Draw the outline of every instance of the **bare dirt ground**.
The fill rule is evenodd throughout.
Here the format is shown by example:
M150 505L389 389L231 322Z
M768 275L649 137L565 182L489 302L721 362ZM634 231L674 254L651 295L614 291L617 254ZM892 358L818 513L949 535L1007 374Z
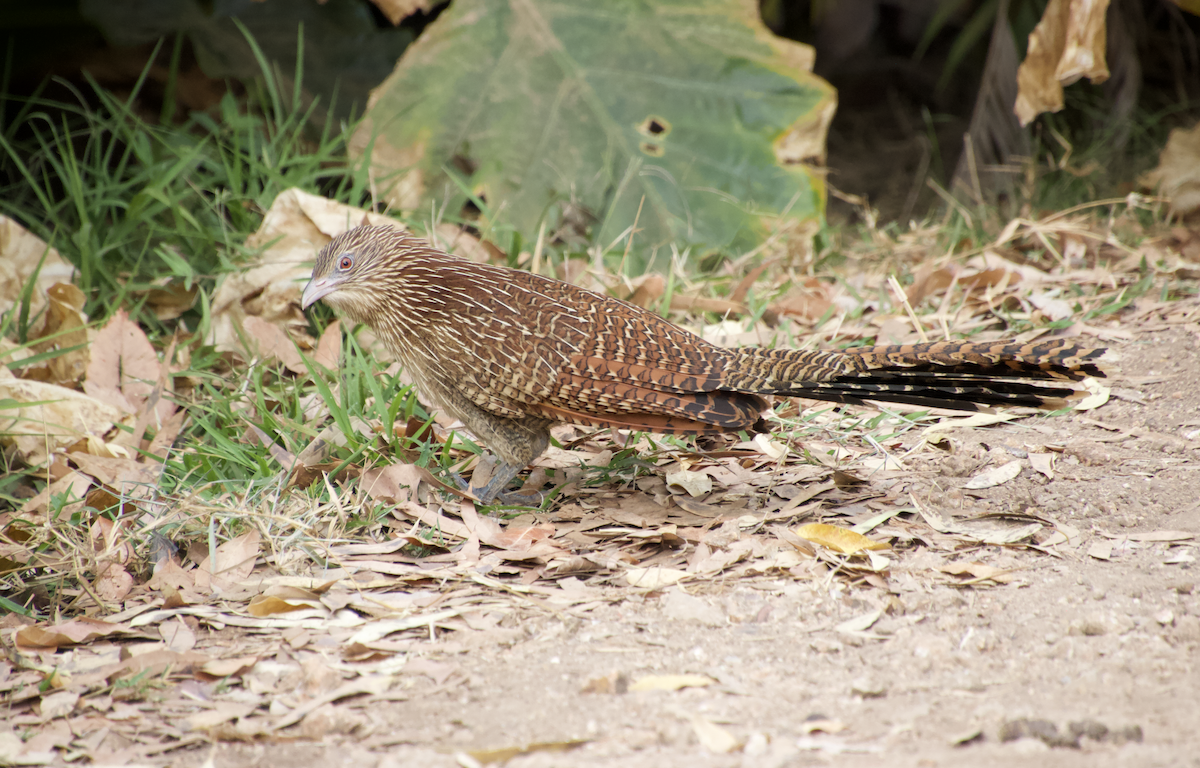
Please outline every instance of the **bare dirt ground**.
M472 632L435 632L395 644L403 684L388 693L325 706L280 738L253 744L201 744L167 755L172 765L441 766L484 764L498 755L471 751L549 743L566 751L527 751L508 759L508 766L666 766L937 765L1200 766L1200 669L1200 591L1196 586L1196 543L1200 520L1200 313L1191 322L1166 326L1146 317L1136 326L1117 326L1132 339L1114 345L1123 357L1112 400L1095 411L952 432L948 451L928 453L908 464L905 487L925 510L949 520L998 513L1054 519L1066 533L1039 544L1004 547L955 542L954 559L1004 569L999 583L985 579L952 584L922 574L939 534L918 515L907 514L911 547L898 546L887 580L848 579L835 574L803 579L780 573L696 580L650 590L592 588L587 602L561 606L532 591L521 594L508 617ZM339 648L254 637L245 646L273 654L281 675L304 665L340 668ZM1031 444L1060 447L1052 479L1024 464L1017 478L990 489L962 490L977 471L1025 457ZM678 690L625 690L631 680L672 689L671 674L699 677ZM229 643L228 633L198 633L198 651L208 642ZM249 684L242 699L262 703Z

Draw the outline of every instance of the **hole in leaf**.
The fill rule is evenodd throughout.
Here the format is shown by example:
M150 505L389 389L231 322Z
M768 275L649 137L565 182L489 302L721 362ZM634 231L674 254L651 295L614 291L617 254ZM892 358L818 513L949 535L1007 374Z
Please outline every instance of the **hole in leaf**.
M637 130L644 135L653 137L664 138L671 130L671 124L665 118L651 115L646 118L642 123L637 126Z

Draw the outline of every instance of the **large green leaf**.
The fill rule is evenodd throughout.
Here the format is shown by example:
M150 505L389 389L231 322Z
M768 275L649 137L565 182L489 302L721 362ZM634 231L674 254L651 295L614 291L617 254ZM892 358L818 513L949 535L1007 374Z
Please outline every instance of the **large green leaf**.
M606 245L638 220L635 248L654 248L669 242L702 249L751 248L775 228L820 220L824 201L823 177L807 163L823 162L826 127L836 104L832 88L809 72L812 49L774 37L759 21L753 0L457 0L408 48L395 71L376 91L354 146L370 155L390 202L404 209L459 211L468 191L482 196L497 219L531 238L544 222L551 230L581 218L592 223L593 240Z

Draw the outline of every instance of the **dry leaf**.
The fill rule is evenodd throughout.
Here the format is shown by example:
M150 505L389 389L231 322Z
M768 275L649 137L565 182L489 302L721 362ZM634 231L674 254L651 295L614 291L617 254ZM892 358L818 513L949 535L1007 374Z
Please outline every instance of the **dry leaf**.
M687 571L678 569L658 567L649 567L647 568L631 568L625 571L626 582L633 587L653 590L674 584L689 576Z
M840 732L849 728L844 722L826 718L817 717L812 719L806 719L801 725L801 732L807 735L816 732L832 734Z
M1131 541L1150 542L1172 542L1189 540L1195 537L1194 533L1186 531L1166 530L1149 532L1135 533L1118 535L1110 534L1100 530L1101 535L1111 538L1124 538Z
M1050 479L1054 478L1053 469L1055 453L1046 453L1028 453L1028 459L1032 468Z
M318 600L287 600L281 597L273 595L257 595L248 602L246 610L252 616L262 617L310 609L320 605Z
M1184 217L1200 209L1200 120L1190 128L1174 128L1170 133L1166 144L1161 153L1157 167L1139 178L1139 184L1156 190L1170 199L1171 212L1177 216Z
M638 306L649 309L657 306L665 290L667 282L662 275L655 273L646 273L631 280L630 284L633 289L632 293L626 297L627 301Z
M922 430L922 435L927 436L957 428L971 428L1007 422L1019 417L1013 414L1001 414L977 413L965 418L951 417L946 417L934 424Z
M990 469L971 478L962 488L972 490L985 489L1003 484L1019 476L1023 466L1021 460L1013 460L1003 465Z
M254 315L246 317L243 323L244 334L241 338L245 351L252 357L273 358L278 360L293 373L302 374L306 372L307 368L295 343L282 328Z
M757 446L760 451L771 459L777 461L784 459L788 452L788 448L786 444L772 439L768 434L760 433L755 436L752 442Z
M807 277L802 284L796 286L783 298L771 306L771 310L780 315L787 315L797 317L804 321L811 323L818 321L836 308L829 297L829 287L816 277Z
M1051 295L1049 291L1030 293L1026 298L1047 317L1053 321L1061 320L1072 316L1075 311L1074 306L1062 299Z
M694 498L711 493L713 486L711 477L704 473L684 469L666 473L665 480L668 487L678 492L685 492Z
M230 589L249 577L255 565L260 550L260 535L255 529L219 545L213 555L202 560L194 573L195 586L200 590L221 591Z
M1007 570L998 568L975 562L956 562L941 566L937 570L951 575L972 577L971 581L989 580L999 584L1011 582L1015 577Z
M196 669L200 672L213 678L220 679L243 675L251 669L259 660L257 656L245 656L237 658L205 661Z
M60 717L64 717L72 713L77 705L81 696L79 692L67 691L60 691L41 698L38 709L41 720L45 722Z
M863 633L872 626L883 616L883 609L876 609L842 622L835 626L835 631L846 634L850 634L857 635Z
M0 442L6 445L15 445L20 460L31 467L45 464L51 453L91 437L102 438L120 417L118 410L87 395L55 384L14 378L6 366L0 365L0 400L11 399L24 406L0 410Z
M843 554L852 555L863 550L877 550L890 549L889 545L883 542L878 542L851 530L828 524L812 523L800 526L793 532L801 538L834 550Z
M185 722L189 730L198 731L207 730L226 722L248 716L256 710L256 705L227 701L221 701L214 704L213 709L199 712L188 716Z
M741 746L741 742L727 730L718 724L699 716L693 716L690 721L699 742L704 749L717 754L726 754L732 752Z
M147 306L154 312L156 319L163 321L174 320L193 307L199 292L199 287L194 284L189 286L178 280L162 279L157 286L151 288L144 292Z
M1029 36L1026 56L1018 70L1018 93L1014 111L1023 127L1043 111L1057 112L1063 107L1063 86L1086 76L1094 83L1104 82L1109 76L1105 55L1106 35L1105 17L1109 0L1050 0L1037 26Z
M130 320L126 312L122 309L117 311L92 340L84 387L87 394L128 414L139 413L146 402L154 393L161 374L161 367L156 352L143 331ZM156 401L156 425L171 416L176 409L170 399L159 397Z
M159 633L169 650L179 653L190 651L196 646L196 635L181 617L166 621L159 625Z
M370 498L399 505L403 505L415 500L420 482L433 480L428 470L411 463L397 463L382 467L376 467L362 471L360 487Z
M1082 382L1083 389L1091 393L1077 402L1073 405L1075 411L1084 411L1093 410L1108 402L1111 394L1111 388L1100 383L1097 379L1089 377Z
M629 691L633 692L644 691L675 691L691 687L705 687L715 684L714 680L706 676L700 675L680 674L676 675L650 675L639 678L629 686Z
M318 341L313 358L315 363L325 368L333 370L337 368L340 362L341 353L342 337L340 320L334 320L322 333Z
M115 634L132 633L131 627L121 624L115 624L85 617L80 617L71 621L47 627L35 625L20 628L15 634L16 643L19 647L51 649L66 645L75 645L89 642L99 637L104 637Z
M520 746L508 747L485 750L474 750L467 752L470 757L482 764L505 763L518 756L540 752L559 752L571 750L581 745L588 743L588 740L566 740L554 742L541 742Z
M29 297L28 318L33 319L45 307L47 292L56 283L70 283L74 275L75 268L64 260L58 252L7 215L0 213L0 314L5 313L19 301L22 292L36 269L41 266Z
M100 565L93 585L98 597L107 602L114 603L122 601L134 587L134 579L121 564L111 562Z
M393 25L397 25L407 17L419 12L426 13L433 7L435 0L371 0Z
M382 639L390 634L416 628L426 628L458 616L462 613L462 609L449 609L428 614L415 615L399 619L389 619L372 622L358 631L346 641L350 644L357 643L368 645Z
M1113 551L1113 542L1109 540L1098 540L1088 547L1088 556L1098 559L1107 561L1111 560Z
M48 303L40 323L30 334L30 338L40 340L32 346L36 352L60 351L57 355L48 360L37 378L56 384L73 385L83 377L88 361L89 333L87 329L88 317L82 312L87 300L78 287L63 282L50 287L47 292Z

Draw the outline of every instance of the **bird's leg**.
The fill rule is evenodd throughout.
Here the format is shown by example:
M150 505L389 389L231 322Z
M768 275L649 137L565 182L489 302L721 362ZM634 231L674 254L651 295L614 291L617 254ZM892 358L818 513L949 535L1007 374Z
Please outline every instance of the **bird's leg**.
M487 505L498 499L502 504L525 506L540 507L545 498L542 493L528 495L511 492L504 492L504 488L521 470L522 466L515 466L499 460L493 474L488 483L481 488L469 485L466 480L455 473L454 478L461 488L475 496L482 505Z
M460 486L477 497L482 504L489 504L498 498L502 503L539 507L545 498L541 495L526 495L504 492L505 488L514 477L546 450L549 443L552 420L535 416L526 416L518 419L504 418L485 411L465 397L457 389L433 381L427 388L433 392L433 398L446 411L460 419L491 451L497 461L493 475L487 484L481 487L468 486L461 478L456 478Z

